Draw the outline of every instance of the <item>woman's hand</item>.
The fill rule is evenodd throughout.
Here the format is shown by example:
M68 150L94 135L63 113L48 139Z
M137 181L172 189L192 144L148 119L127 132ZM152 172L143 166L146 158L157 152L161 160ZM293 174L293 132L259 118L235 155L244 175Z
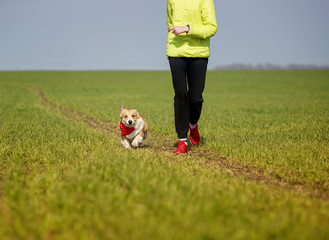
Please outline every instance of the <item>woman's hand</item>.
M176 36L183 33L188 32L189 30L188 26L176 26L171 28L167 31L170 32L170 31Z

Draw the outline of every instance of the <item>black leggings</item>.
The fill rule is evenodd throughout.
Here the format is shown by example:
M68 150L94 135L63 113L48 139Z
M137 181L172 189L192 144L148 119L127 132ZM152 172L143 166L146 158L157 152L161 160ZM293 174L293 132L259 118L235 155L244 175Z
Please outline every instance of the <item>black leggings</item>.
M204 89L205 83L208 60L208 58L189 58L169 57L169 62L172 76L172 80L175 93L174 102L175 124L177 134L179 138L187 138L187 134L189 130L189 123L193 124L197 123L200 117L202 108L203 101L202 94Z

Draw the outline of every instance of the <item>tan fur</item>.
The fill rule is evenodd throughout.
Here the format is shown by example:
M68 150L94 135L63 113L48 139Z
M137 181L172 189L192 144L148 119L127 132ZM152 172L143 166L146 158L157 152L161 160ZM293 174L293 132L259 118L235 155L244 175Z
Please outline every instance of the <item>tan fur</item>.
M120 114L120 118L123 124L128 127L134 127L135 131L132 133L126 136L121 136L121 141L124 147L128 148L135 147L140 147L143 141L144 140L145 140L147 136L148 124L144 117L135 109L128 109L124 108L121 104L120 108L121 112Z

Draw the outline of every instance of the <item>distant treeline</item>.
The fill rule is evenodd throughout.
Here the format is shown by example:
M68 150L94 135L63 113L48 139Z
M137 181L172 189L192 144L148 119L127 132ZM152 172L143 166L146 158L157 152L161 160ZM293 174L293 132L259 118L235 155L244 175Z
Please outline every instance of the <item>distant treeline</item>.
M231 64L222 66L218 66L214 69L217 70L294 70L313 69L329 69L329 65L321 65L301 64L296 64L280 65L268 63L266 64L259 64L255 65L249 64L242 64L236 63L238 64Z

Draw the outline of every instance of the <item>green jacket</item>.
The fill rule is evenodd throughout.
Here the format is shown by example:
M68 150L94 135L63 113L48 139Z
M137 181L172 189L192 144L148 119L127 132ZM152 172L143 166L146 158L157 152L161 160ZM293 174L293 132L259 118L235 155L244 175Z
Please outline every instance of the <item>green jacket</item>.
M171 32L168 32L167 45L167 57L202 57L206 58L210 56L210 37L214 36L218 28L216 18L213 0L167 0L167 25L168 29L175 26L184 26L189 25L190 29L188 33L180 34L176 36Z

